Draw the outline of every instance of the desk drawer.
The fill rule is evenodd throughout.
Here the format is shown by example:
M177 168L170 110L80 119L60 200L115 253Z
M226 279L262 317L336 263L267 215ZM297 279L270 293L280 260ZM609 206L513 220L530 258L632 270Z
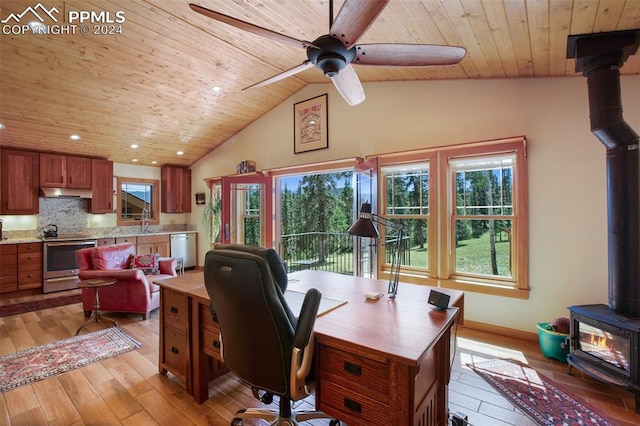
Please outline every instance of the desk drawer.
M360 394L381 402L387 402L389 398L390 386L390 380L389 367L388 363L384 363L359 356L328 346L320 345L320 349L319 360L320 364L321 380L331 382L345 388L352 389Z
M188 341L186 335L182 333L179 333L169 328L164 328L163 333L164 333L163 346L161 349L163 352L163 362L172 368L169 369L176 374L186 377L189 362L188 345Z
M200 335L200 339L202 346L201 350L208 355L209 355L220 361L222 360L220 352L220 340L219 335L220 331L218 322L214 319L208 306L208 305L199 304L199 321L201 326L199 331Z
M163 317L164 325L167 325L180 331L187 332L189 323L188 306L188 297L184 295L174 291L166 289L162 289L163 293Z
M325 411L343 420L350 425L368 425L366 426L378 425L385 426L393 424L390 420L389 405L367 397L358 392L337 385L328 381L322 380L320 384L320 389L321 400L318 406L318 409Z

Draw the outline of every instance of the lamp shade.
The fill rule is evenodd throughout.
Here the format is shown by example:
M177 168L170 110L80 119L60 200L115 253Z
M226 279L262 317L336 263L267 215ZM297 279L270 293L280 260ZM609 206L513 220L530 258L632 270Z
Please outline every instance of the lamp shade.
M363 237L376 238L380 237L378 231L374 225L372 219L371 208L371 204L367 203L363 203L360 212L359 217L351 226L348 230L348 234Z

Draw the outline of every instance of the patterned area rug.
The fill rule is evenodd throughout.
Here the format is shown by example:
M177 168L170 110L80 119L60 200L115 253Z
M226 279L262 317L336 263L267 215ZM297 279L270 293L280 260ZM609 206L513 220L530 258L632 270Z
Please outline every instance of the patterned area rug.
M604 415L589 407L586 401L567 390L529 366L513 359L494 359L467 365L530 418L539 425L575 425L614 426L615 422Z
M24 302L1 306L0 307L0 317L3 317L20 314L33 311L78 303L82 301L82 294L75 294L73 295L69 295Z
M44 345L38 346L0 357L0 392L4 392L17 387L37 381L81 367L97 361L130 351L141 347L141 344L116 327L101 330L73 337Z

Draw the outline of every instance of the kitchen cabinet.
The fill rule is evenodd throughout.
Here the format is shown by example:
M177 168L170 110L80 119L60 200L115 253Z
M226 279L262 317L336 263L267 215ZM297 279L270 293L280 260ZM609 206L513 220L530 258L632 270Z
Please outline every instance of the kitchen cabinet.
M0 244L0 293L5 293L15 291L17 291L18 274L17 261L17 244Z
M32 243L6 244L0 244L0 293L4 293L30 289L41 289L43 283L42 276L43 272L42 253L42 242L34 242Z
M161 213L186 213L191 212L191 170L187 168L170 166L163 166L161 169Z
M129 242L135 244L137 243L137 239L135 236L132 236L128 237L117 237L115 242L116 244L125 243Z
M116 244L116 238L101 238L97 239L97 245L98 247L107 246L111 245Z
M170 257L170 236L166 234L162 235L145 235L137 237L137 254L150 254L157 253L161 257Z
M110 213L114 212L113 200L114 196L113 191L113 162L101 159L91 159L91 165L92 197L90 201L90 212L95 214Z
M40 186L44 187L86 189L91 189L92 183L92 159L88 157L68 156L60 154L40 153Z
M41 289L43 284L43 261L42 252L43 244L39 242L37 243L24 243L18 244L17 253L18 271L18 290L37 289Z
M1 174L0 197L0 214L13 215L18 215L22 214L31 215L39 213L39 154L35 152L5 149L1 149L0 153L2 168Z

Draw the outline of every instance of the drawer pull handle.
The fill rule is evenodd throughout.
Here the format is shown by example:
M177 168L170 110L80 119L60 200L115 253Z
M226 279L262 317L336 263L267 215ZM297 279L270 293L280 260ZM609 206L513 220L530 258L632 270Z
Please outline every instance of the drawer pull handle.
M217 349L220 349L220 345L221 346L219 341L214 341L213 343L213 347Z
M175 347L172 347L171 350L172 353L177 354L179 353L179 349Z
M362 412L362 408L361 404L352 400L348 398L344 398L344 406L350 410L356 412L356 413L360 413Z
M171 312L175 314L179 313L178 312L178 308L173 306L170 309Z
M345 361L344 364L344 370L351 374L356 376L360 376L362 374L362 370L361 366Z

